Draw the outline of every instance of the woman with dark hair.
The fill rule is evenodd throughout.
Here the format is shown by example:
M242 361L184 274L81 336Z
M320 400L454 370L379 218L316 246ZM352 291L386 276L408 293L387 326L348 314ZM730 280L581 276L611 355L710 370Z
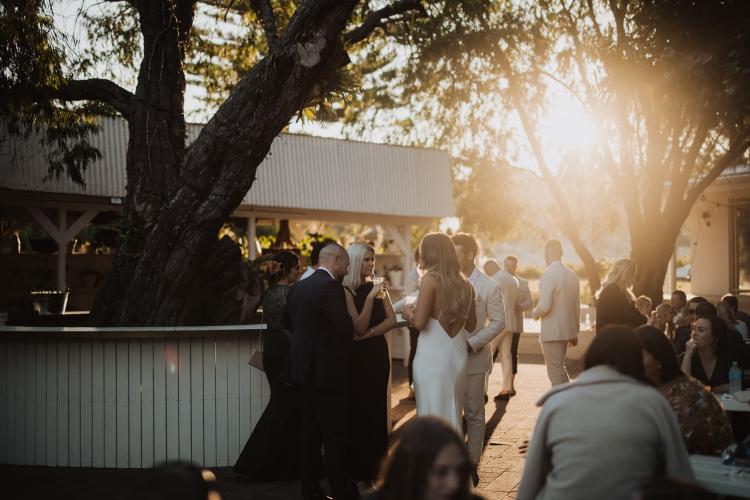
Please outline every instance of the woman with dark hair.
M631 328L624 326L610 326L601 330L594 338L585 357L585 370L574 382L553 387L538 403L543 406L535 426L517 499L591 499L630 500L645 482L655 477L692 479L693 474L676 420L666 400L652 388L641 382L645 376L640 343Z
M691 339L687 341L684 354L681 360L681 369L684 373L693 377L708 387L713 393L726 393L729 389L729 370L736 358L727 348L728 334L728 328L723 320L716 315L705 317L699 317L695 320L691 334Z
M270 388L269 402L247 442L234 467L234 471L249 476L253 481L262 482L295 479L299 477L301 417L301 401L296 390L284 382L286 378L284 373L290 344L289 338L282 321L284 308L289 291L300 275L299 257L293 252L284 250L276 253L271 259L273 265L269 278L270 285L263 298L263 317L266 327L262 337L263 347L263 366Z
M417 417L404 426L400 441L392 450L389 458L384 465L378 491L364 498L368 500L482 500L469 491L469 477L470 461L463 440L447 422L437 417Z
M597 308L596 331L598 332L607 325L619 324L628 325L634 328L645 323L647 319L635 306L635 298L632 289L636 276L636 262L630 259L619 259L614 265L607 277L597 297Z
M682 373L676 361L671 343L662 332L651 326L641 326L635 332L641 344L645 378L656 387L660 394L670 402L678 420L687 449L690 454L719 455L732 440L732 430L728 419L715 396L708 391L700 382Z

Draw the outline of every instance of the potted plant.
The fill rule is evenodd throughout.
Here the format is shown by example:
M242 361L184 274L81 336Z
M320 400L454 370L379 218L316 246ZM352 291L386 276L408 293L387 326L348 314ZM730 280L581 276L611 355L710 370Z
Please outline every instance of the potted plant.
M395 264L394 266L385 268L385 271L389 279L389 281L392 287L400 288L403 284L403 272L402 268L400 264Z

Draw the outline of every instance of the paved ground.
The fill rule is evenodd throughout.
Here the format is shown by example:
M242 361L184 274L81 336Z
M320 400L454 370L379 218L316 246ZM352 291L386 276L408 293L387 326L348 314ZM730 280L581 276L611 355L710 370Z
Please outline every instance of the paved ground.
M534 402L550 387L540 356L522 355L516 386L519 394L507 402L495 403L491 397L487 407L488 430L487 444L479 469L480 479L479 492L489 500L514 498L523 468L523 456L518 453L518 445L530 437L538 412ZM3 485L3 498L11 499L54 498L58 500L73 499L77 500L100 499L124 500L133 498L133 488L142 480L144 472L135 470L88 469L0 466L0 479ZM222 496L226 500L295 500L300 498L298 482L284 483L251 484L227 468L214 469L218 478ZM395 366L394 371L394 395L393 399L394 439L397 439L400 427L415 415L414 403L405 398L408 392L403 366ZM498 368L490 379L490 395L498 394L500 386L500 374Z

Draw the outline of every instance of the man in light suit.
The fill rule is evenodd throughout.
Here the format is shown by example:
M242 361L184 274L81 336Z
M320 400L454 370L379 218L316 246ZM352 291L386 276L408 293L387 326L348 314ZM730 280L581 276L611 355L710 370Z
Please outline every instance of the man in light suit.
M545 259L548 265L540 280L540 296L537 305L532 312L535 319L541 318L541 328L540 341L547 369L549 380L553 386L569 382L568 374L564 366L564 361L568 345L576 346L580 323L580 285L578 276L560 261L563 254L561 244L558 240L550 240L545 246Z
M533 306L528 281L516 275L518 260L516 256L510 255L504 261L504 269L493 275L494 279L500 283L503 290L503 297L506 310L506 319L511 315L514 319L506 323L506 330L511 333L500 335L508 335L510 342L510 347L504 347L501 339L500 350L503 372L503 384L501 392L496 396L494 400L507 400L516 394L514 383L518 367L518 348L523 327L524 311L529 310ZM508 301L505 294L514 295L512 312L508 307ZM509 353L504 353L503 348L509 348ZM506 292L511 286L512 290Z
M507 267L493 275L492 277L499 285L501 289L505 315L505 328L499 337L499 341L497 347L499 354L503 378L501 391L495 399L498 400L507 400L511 397L512 381L512 357L511 350L514 332L518 331L516 323L516 308L519 289L519 283L517 278L513 274L509 273Z
M477 242L472 235L465 233L457 233L452 239L456 249L462 272L468 277L476 292L476 304L477 326L467 337L467 350L469 354L466 372L466 388L464 406L464 416L467 427L467 448L472 467L471 474L475 487L479 481L477 466L480 461L485 434L485 411L486 375L492 367L492 353L489 345L505 328L505 313L502 294L499 285L493 280L476 268L475 262L478 252Z

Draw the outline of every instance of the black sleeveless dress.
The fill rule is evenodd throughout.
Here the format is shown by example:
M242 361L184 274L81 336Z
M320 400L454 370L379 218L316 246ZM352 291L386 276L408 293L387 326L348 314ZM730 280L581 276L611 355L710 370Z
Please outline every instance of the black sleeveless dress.
M389 413L387 395L390 370L390 357L387 343L383 334L361 341L356 341L352 344L350 361L351 371L350 381L351 421L348 455L350 466L350 477L356 480L371 481L377 478L381 463L387 454L388 446L388 418ZM376 298L373 302L372 314L368 327L373 327L384 321L386 317L383 301ZM373 284L368 282L360 286L353 297L357 310L361 312Z
M289 350L289 340L282 324L283 309L291 286L278 284L268 289L263 301L263 314L268 328L263 334L263 359L264 369L270 388L269 402L240 455L234 467L234 471L249 476L254 482L266 482L299 479L301 418L302 410L301 400L297 389L281 382L282 371L285 366Z

